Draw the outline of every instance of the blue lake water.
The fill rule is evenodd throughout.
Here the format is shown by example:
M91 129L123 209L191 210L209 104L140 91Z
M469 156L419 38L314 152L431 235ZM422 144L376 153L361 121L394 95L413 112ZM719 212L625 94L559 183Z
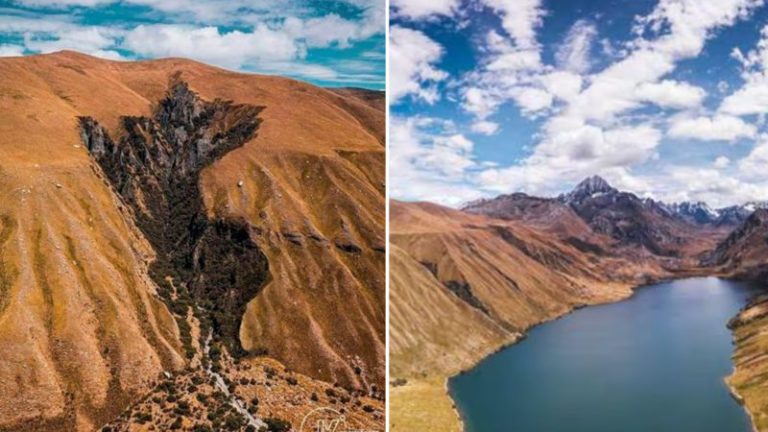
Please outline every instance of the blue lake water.
M525 340L491 356L466 373L451 379L449 388L469 432L751 432L750 423L742 407L732 399L722 379L731 373L732 335L725 325L756 291L747 284L713 278L698 278L662 283L638 289L633 297L623 302L585 308L552 322L532 328Z

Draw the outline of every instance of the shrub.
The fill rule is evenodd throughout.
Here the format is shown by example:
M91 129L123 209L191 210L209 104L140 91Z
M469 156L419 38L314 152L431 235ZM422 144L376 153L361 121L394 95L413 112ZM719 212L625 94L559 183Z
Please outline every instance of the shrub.
M270 432L286 432L290 431L292 427L290 422L283 419L277 418L267 418L263 420L267 425L267 430Z

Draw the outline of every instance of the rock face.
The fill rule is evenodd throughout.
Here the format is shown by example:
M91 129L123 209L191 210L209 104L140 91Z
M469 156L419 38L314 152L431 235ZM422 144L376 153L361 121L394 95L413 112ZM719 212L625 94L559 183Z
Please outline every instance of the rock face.
M0 392L0 430L91 431L109 422L163 380L163 370L175 376L196 363L188 355L200 356L200 335L209 325L224 351L244 350L243 364L252 364L255 354L265 355L305 377L347 387L350 394L381 397L385 377L384 201L384 115L380 95L350 89L331 91L288 79L230 72L181 59L115 63L70 52L0 59ZM295 416L314 402L303 398L294 406Z
M603 195L614 195L619 193L619 191L611 186L606 180L599 176L595 175L587 178L582 181L570 192L559 197L560 201L570 205L581 205L584 201Z
M724 240L719 244L715 250L704 259L704 264L718 267L727 274L746 279L754 280L764 284L768 282L768 209L757 209L738 227Z

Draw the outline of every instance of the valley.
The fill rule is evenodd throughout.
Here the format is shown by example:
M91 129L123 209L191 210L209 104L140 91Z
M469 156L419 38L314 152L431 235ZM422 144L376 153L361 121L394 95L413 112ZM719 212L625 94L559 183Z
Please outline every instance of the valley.
M760 256L768 232L753 220L763 213L753 202L742 207L712 210L701 204L669 205L617 190L599 177L592 177L577 185L572 192L553 198L534 197L519 193L472 202L457 210L428 203L391 202L391 233L393 256L391 264L391 351L392 397L400 400L392 405L390 423L393 430L430 430L431 420L450 424L447 430L463 429L446 390L446 379L471 368L492 353L523 338L532 326L549 321L585 306L619 301L632 295L635 288L663 281L704 276L748 279L759 282L765 255ZM729 380L755 419L768 411L757 396L765 392L762 374L763 361L759 323L747 330L737 320L732 323L736 345L735 372ZM757 304L741 312L739 316L763 316Z

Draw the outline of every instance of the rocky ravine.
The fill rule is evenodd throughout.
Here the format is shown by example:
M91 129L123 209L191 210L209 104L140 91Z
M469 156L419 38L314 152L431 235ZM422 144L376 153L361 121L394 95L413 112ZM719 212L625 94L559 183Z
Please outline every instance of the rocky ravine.
M589 178L572 191L557 198L538 198L519 193L475 202L459 211L427 203L392 203L391 238L393 254L391 265L392 316L391 355L392 368L391 423L393 430L460 430L458 419L445 392L445 379L471 366L490 353L515 340L531 326L557 317L581 306L619 300L630 295L634 287L663 279L707 275L726 275L727 264L713 262L712 251L735 241L726 239L730 231L739 232L737 223L711 222L698 223L672 211L665 205L614 189L600 178ZM430 419L440 419L440 428L430 427ZM471 343L464 347L465 331L472 335ZM453 328L448 322L462 322L461 328ZM450 306L449 301L463 306Z
M176 429L247 430L250 415L278 428L283 421L299 423L307 411L325 404L342 408L364 428L382 429L384 366L384 116L380 94L352 89L330 91L288 79L233 73L182 59L116 63L70 52L0 59L0 267L0 414L0 430L93 430L107 423L112 430ZM204 349L207 334L213 338L208 356ZM219 376L229 391L221 391Z

